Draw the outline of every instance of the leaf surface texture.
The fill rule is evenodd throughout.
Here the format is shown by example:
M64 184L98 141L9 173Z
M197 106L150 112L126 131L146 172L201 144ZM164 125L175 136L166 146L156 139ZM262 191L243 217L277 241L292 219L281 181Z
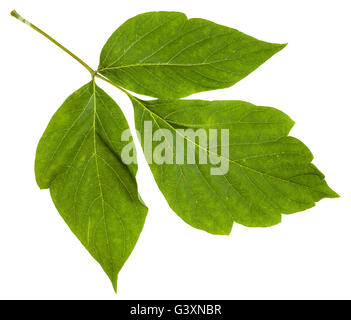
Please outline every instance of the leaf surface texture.
M339 196L328 187L323 175L311 162L313 157L310 151L301 141L288 135L294 122L285 114L275 108L257 106L241 101L166 100L143 101L132 97L135 113L135 124L141 135L141 142L144 148L144 121L151 121L154 133L159 128L171 130L172 136L163 137L165 149L170 148L176 155L176 138L184 138L186 143L194 146L197 157L200 151L205 151L209 157L212 152L221 157L219 136L218 148L214 151L199 143L198 139L178 132L177 129L198 129L204 128L207 132L211 129L230 129L228 158L229 170L225 175L212 175L210 170L213 166L209 160L207 164L186 164L149 164L158 185L172 209L185 221L192 226L216 234L230 234L233 221L250 227L265 227L275 225L281 221L281 214L288 214L304 210L311 207L322 198L331 198ZM153 142L153 151L160 142ZM184 147L186 158L188 149ZM176 163L175 155L172 161Z
M35 170L37 182L40 188L49 188L53 200L60 214L73 232L90 253L100 264L109 277L116 291L116 286L118 273L127 259L134 247L142 229L147 212L146 208L139 197L135 177L137 166L133 164L127 166L122 162L120 157L122 149L127 142L121 142L121 133L129 127L122 112L114 101L92 81L75 92L68 98L53 116L39 143L36 155Z
M197 18L189 19L182 13L176 12L148 12L134 17L128 20L114 32L105 45L101 53L100 59L99 72L117 84L137 93L159 98L173 98L184 97L197 92L229 87L245 77L286 45L270 43L258 40L234 29L217 24L207 20Z

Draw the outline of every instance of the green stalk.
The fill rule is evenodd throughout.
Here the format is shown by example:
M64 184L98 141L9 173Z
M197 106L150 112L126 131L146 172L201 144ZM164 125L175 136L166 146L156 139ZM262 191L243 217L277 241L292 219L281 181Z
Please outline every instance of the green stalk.
M123 92L127 95L132 98L134 98L130 93L113 82L102 76L96 71L95 71L88 65L82 60L69 50L62 45L57 41L50 36L39 28L27 20L25 19L14 10L9 14L25 24L29 26L33 29L38 32L60 48L67 53L77 61L89 71L92 76L92 78L97 77L103 80L117 88Z
M14 10L9 14L30 27L48 39L60 48L67 53L82 65L94 76L95 75L95 71L90 67L82 60L54 39L46 33L39 28L28 21L21 16Z

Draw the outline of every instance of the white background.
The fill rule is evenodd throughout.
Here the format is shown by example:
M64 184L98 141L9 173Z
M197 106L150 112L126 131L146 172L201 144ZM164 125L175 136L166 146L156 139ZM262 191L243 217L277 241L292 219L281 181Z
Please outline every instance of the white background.
M351 298L351 228L350 123L351 25L349 0L223 1L160 0L94 1L83 0L55 1L2 0L0 6L1 49L0 54L1 73L0 166L0 299L43 299L63 298L148 299L322 299ZM117 296L105 274L67 227L52 203L48 190L38 190L33 170L36 145L50 118L66 97L91 79L89 73L69 56L44 38L8 14L15 8L20 14L49 33L93 67L97 66L101 48L112 32L127 19L142 12L160 10L182 11L190 17L202 17L237 29L260 39L272 42L289 43L287 47L250 75L232 88L193 95L205 99L241 99L260 105L273 106L287 113L296 123L291 134L305 142L316 156L314 162L325 175L330 186L342 196L338 199L325 199L307 211L284 217L281 224L270 228L248 228L235 224L231 236L214 236L188 226L170 209L156 185L138 146L139 169L138 178L140 192L149 209L144 229L132 254L119 275ZM125 96L106 83L99 83L121 106L130 124L134 129L131 103Z

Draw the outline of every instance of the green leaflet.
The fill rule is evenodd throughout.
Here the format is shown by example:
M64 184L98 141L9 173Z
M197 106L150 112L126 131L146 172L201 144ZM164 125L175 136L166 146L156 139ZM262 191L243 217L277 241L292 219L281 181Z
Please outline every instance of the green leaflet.
M264 227L271 226L280 222L282 214L292 213L310 208L320 199L339 197L336 193L330 189L324 179L324 175L311 163L313 156L306 146L295 138L287 136L294 122L283 113L273 108L256 106L242 101L213 101L189 100L143 101L132 97L135 113L135 124L141 135L141 141L144 149L144 121L152 121L154 131L161 128L169 130L173 136L163 136L163 144L166 154L168 149L172 149L172 154L176 155L176 138L184 134L176 131L176 129L203 129L208 133L209 129L229 128L229 172L223 175L211 175L211 163L205 164L177 164L174 155L172 164L149 164L159 187L173 210L186 222L194 227L215 234L229 234L234 221L249 227ZM200 146L196 136L186 136L185 142L193 146L198 157L201 149L210 157L211 151L202 144ZM153 142L153 152L160 142ZM185 147L185 157L189 150Z
M91 254L100 264L109 277L116 291L116 286L118 273L133 249L142 229L147 212L146 208L139 197L135 177L137 166L133 165L126 166L120 159L121 151L127 142L121 142L121 133L129 127L122 112L114 101L92 81L75 92L66 100L52 118L39 143L36 154L35 169L37 182L40 188L50 188L52 198L59 212L72 231Z
M100 59L99 72L117 84L134 92L158 98L173 98L184 97L197 92L229 87L242 79L258 67L273 55L282 49L286 45L263 42L233 29L202 19L188 19L183 13L175 12L148 12L131 18L116 30L109 39L102 50Z

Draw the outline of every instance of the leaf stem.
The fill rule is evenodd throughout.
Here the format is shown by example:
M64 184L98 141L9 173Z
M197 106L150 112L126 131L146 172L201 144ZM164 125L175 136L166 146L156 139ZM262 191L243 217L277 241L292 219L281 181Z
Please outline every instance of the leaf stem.
M92 76L94 76L96 72L90 67L82 60L54 39L46 33L36 26L31 23L27 20L25 19L14 10L9 14L30 27L48 39L60 48L67 53L77 61L83 66L90 72Z
M46 33L36 26L32 24L32 23L25 19L14 10L9 14L30 27L48 39L60 48L67 53L82 65L89 71L92 77L92 78L97 77L107 82L117 88L123 92L129 97L133 99L135 99L136 98L127 91L115 83L106 78L98 73L98 71L95 71L88 65L82 60L73 53L58 42Z
M115 83L106 78L98 73L96 73L95 76L96 77L103 80L117 88L123 92L129 97L132 98L136 98L132 95L127 91L126 90Z

